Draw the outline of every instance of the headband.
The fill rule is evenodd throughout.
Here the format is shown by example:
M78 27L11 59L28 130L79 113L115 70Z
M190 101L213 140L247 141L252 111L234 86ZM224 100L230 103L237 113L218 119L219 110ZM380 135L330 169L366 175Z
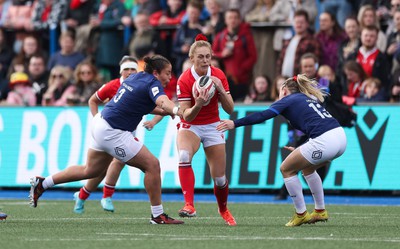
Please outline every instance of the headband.
M129 61L130 62L125 62L120 65L120 74L121 72L122 74L123 70L128 69L133 69L137 70L138 66L139 65L135 62Z

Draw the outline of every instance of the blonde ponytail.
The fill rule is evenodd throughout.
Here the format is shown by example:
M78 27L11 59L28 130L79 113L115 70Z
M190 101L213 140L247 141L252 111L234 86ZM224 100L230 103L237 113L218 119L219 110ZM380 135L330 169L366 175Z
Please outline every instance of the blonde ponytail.
M317 87L318 83L317 81L313 79L309 79L305 74L298 74L298 75L288 79L283 83L282 87L287 87L289 91L293 93L296 92L300 92L306 95L311 98L317 98L320 102L324 102L324 97L325 97L327 93L326 93Z

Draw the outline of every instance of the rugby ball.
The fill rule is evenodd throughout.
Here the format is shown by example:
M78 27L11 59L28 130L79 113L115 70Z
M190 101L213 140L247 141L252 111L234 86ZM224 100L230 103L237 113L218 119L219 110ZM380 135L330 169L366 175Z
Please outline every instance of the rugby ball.
M194 97L197 97L200 90L205 89L203 90L208 90L209 94L209 98L205 104L204 105L204 106L208 105L213 96L214 96L216 88L212 80L209 76L205 75L198 78L193 85L192 89L192 93Z

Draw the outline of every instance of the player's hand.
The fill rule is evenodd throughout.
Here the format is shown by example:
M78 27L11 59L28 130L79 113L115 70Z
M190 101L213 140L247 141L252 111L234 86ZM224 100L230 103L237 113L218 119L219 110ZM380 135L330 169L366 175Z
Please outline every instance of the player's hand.
M293 151L295 150L295 147L289 146L284 146L284 148L292 152Z
M152 120L148 121L145 121L143 124L144 128L145 128L149 131L150 131L154 128L155 124Z
M194 105L202 106L207 102L209 98L209 94L208 90L202 89L199 92L198 90L198 95L195 99L195 103L197 103Z
M217 90L217 91L221 93L225 91L225 90L220 79L214 76L210 76L210 77L214 84Z
M220 124L218 124L216 128L219 131L223 131L221 132L228 130L233 129L235 128L234 123L232 120L222 120L221 119Z

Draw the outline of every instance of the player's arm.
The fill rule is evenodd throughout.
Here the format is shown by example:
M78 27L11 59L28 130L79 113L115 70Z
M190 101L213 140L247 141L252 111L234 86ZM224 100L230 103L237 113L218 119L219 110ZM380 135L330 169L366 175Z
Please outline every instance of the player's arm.
M188 122L190 122L196 118L202 107L207 101L209 97L209 93L204 90L200 90L198 95L195 99L195 105L191 106L191 101L180 101L180 105L183 115L183 119Z
M143 123L143 125L146 129L150 131L151 130L155 127L154 126L158 124L163 118L163 116L159 115L155 115L152 120L146 121Z
M99 105L103 103L101 100L99 100L95 92L90 98L88 101L89 108L93 116L94 116L98 113L98 109Z
M155 104L159 107L164 111L170 115L177 115L181 117L182 117L182 111L179 106L176 106L175 103L170 100L165 94L161 95L157 98Z
M236 121L228 120L221 120L221 123L217 126L217 130L222 131L224 131L236 128L242 126L246 126L261 123L278 115L279 113L277 110L269 108L269 109L262 111L253 113L247 116L240 119L234 120Z
M226 113L231 114L233 114L232 113L234 109L234 102L232 96L229 94L227 92L223 86L222 81L218 78L214 76L211 76L211 80L212 79L217 90L219 94L219 100L221 103L222 107Z

